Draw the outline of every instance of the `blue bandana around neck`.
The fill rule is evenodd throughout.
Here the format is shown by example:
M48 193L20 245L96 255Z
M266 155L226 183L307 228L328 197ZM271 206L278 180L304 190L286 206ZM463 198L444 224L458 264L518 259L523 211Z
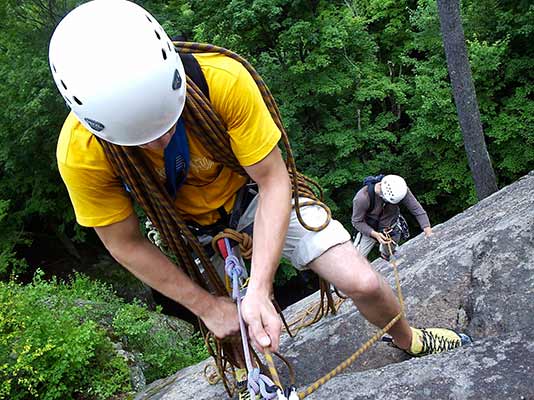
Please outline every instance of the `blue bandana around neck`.
M164 158L166 178L165 187L172 198L175 198L178 190L183 184L187 176L189 169L190 159L189 148L185 130L185 125L182 117L180 117L176 125L176 130L169 143L164 150Z

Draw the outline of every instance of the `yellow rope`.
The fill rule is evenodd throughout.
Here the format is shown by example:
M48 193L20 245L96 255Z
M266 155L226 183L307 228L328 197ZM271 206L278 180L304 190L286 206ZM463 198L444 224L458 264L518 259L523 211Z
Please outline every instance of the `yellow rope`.
M334 369L324 376L313 383L307 388L302 392L298 393L299 398L302 399L309 395L315 391L321 386L347 368L364 352L373 344L381 338L402 316L402 312L394 317L384 328L380 330L372 337L365 343L354 353L348 358Z
M366 351L375 343L396 323L404 316L404 304L397 264L393 252L391 244L394 242L389 234L389 232L385 231L388 251L390 255L390 263L393 268L397 293L400 306L400 312L389 322L381 329L379 330L357 350L349 357L328 373L308 386L304 391L298 393L299 399L303 399L314 392L320 387L350 366ZM288 328L300 322L301 323L296 329L295 334L305 327L310 325L316 321L319 313L322 313L323 303L322 298L319 302L305 310L300 318L289 324ZM273 381L279 388L283 388L280 380L279 375L273 360L272 355L268 349L264 349L264 355L269 372ZM315 308L319 308L314 318L308 322L302 322L305 318L313 313ZM341 298L336 301L335 306L336 312L347 298ZM290 369L290 375L293 375L289 363L285 361ZM292 336L290 331L287 328L288 333ZM292 377L292 384L295 378Z
M274 383L281 389L283 389L278 373L273 360L271 352L267 349L264 349L264 354L271 377Z
M321 386L340 373L350 366L361 354L370 348L372 344L376 343L390 328L404 316L404 305L397 265L391 246L393 241L389 235L389 232L385 232L387 239L388 250L390 254L390 264L392 265L394 273L400 307L400 311L388 324L378 331L354 353L348 358L331 371L307 387L303 392L299 392L298 395L299 399L302 399L314 392Z
M401 309L401 312L404 312L404 302L402 292L400 287L400 283L398 273L398 268L395 256L393 251L391 245L394 241L390 235L391 230L387 230L383 232L388 240L387 244L389 255L389 263L393 266L396 284L397 289L397 293Z

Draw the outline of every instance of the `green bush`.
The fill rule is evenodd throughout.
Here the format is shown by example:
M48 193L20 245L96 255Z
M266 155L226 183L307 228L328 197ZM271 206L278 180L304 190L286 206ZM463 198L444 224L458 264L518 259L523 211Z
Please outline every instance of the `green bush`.
M56 286L42 281L38 277L32 285L22 286L13 282L0 284L0 301L2 305L0 312L0 383L0 399L26 399L30 398L57 399L73 398L77 393L82 393L96 399L108 399L115 394L129 390L129 371L125 361L113 354L111 342L93 320L82 320L80 311L74 308L62 307L63 300Z
M120 335L128 348L135 349L138 353L136 354L145 365L144 374L148 382L170 375L187 366L198 362L209 357L202 338L197 336L183 339L180 334L170 329L156 329L159 323L154 314L136 304L130 304L122 307L115 315L113 322L115 334Z
M115 295L109 287L78 274L70 283L50 282L44 281L38 273L31 284L22 285L12 281L0 284L0 390L0 399L20 400L34 398L51 399L112 399L131 391L130 372L125 359L117 355L113 348L111 339L116 342L120 340L123 348L141 359L147 381L165 377L190 364L199 361L207 355L202 343L198 338L184 339L182 334L161 326L156 326L157 320L155 315L139 304L129 305Z

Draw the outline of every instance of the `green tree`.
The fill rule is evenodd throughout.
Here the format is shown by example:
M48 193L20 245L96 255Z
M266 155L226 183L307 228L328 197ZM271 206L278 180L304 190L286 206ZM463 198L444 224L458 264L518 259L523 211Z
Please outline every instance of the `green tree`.
M390 74L388 65L379 63L379 50L373 37L368 31L368 18L360 13L357 4L347 6L345 2L307 1L237 1L229 2L212 1L203 3L195 12L200 22L195 31L197 40L212 41L237 51L249 59L267 82L279 104L285 125L291 140L298 166L308 174L319 179L326 189L330 204L335 212L342 203L343 209L337 215L346 214L346 206L352 198L355 183L371 172L379 172L385 164L393 171L399 157L388 150L396 147L398 140L392 129L398 118L397 102L404 102L405 81ZM209 17L215 7L223 10Z
M0 276L10 272L20 272L24 264L16 259L14 246L30 243L36 234L63 235L65 226L72 223L73 216L65 188L60 183L55 160L55 146L59 129L68 111L58 95L48 69L47 54L48 40L56 23L66 11L66 2L50 2L28 1L19 2L10 0L2 3L0 10L1 31L0 42L0 102L3 106L0 115L0 164L2 172L0 179L0 193L3 228L0 234Z

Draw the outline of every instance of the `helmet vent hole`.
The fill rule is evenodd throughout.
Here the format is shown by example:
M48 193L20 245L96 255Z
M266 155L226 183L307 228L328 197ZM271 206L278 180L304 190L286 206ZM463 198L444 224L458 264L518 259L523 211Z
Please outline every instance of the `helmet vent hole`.
M172 49L170 43L169 42L167 43L169 51L172 52Z
M151 19L147 14L146 17L151 24L152 22L152 20Z
M168 59L167 58L167 55L164 49L162 49L162 55L164 60Z
M64 100L65 99L67 103L72 104L72 103L68 97L64 96Z
M101 132L105 127L102 123L88 118L84 118L85 122L93 129L98 132Z
M161 40L160 34L156 31L155 30L156 37L159 39L157 40Z
M73 96L74 101L79 105L83 105L83 103L75 96Z
M63 80L61 80L61 83L65 90L67 90L67 87Z
M56 68L54 64L52 64L53 72L56 73L57 73L57 72Z

